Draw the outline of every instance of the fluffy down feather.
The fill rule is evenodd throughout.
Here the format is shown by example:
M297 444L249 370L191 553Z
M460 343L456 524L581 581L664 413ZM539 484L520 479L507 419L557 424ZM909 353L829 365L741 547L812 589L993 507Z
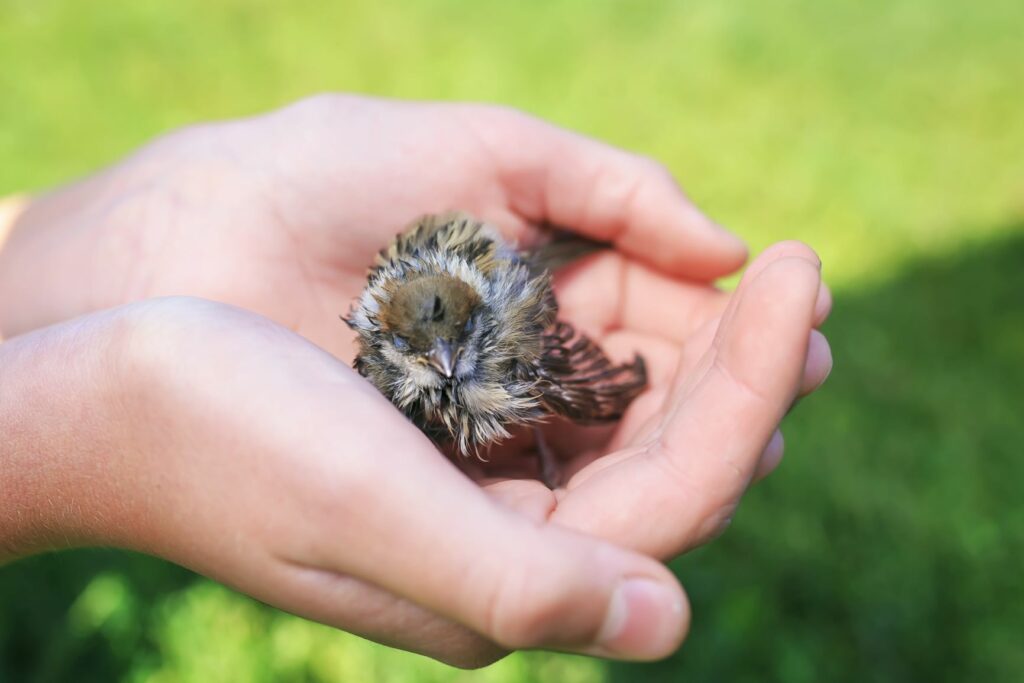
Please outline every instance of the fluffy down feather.
M531 255L518 252L503 240L497 230L464 214L429 215L413 223L381 251L369 272L367 285L345 321L358 333L355 367L430 437L439 443L452 442L461 454L483 456L487 446L510 436L510 426L537 423L554 414L585 424L603 423L619 419L628 405L646 387L646 374L641 357L626 365L614 365L594 342L576 333L568 323L555 321L557 309L548 272L539 268ZM429 363L426 351L401 336L418 325L459 348L450 377ZM409 300L409 289L396 298L397 293L417 280L416 296L426 297L424 319L394 321L415 314L395 310L396 300Z

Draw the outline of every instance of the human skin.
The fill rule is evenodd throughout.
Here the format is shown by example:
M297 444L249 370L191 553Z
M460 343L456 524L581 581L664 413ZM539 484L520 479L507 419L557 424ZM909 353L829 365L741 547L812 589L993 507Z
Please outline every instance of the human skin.
M724 530L749 481L770 471L782 456L777 425L794 400L822 383L831 363L826 341L816 330L831 306L814 252L799 243L777 244L751 265L735 294L721 293L709 283L743 264L746 248L695 209L660 165L504 109L475 105L408 103L323 95L263 117L194 127L166 136L105 171L34 201L19 220L0 255L0 332L13 339L0 346L3 433L17 435L0 450L4 543L10 558L55 545L107 544L143 550L179 562L292 612L466 667L492 661L506 648L545 647L627 658L655 658L675 650L685 633L689 612L677 581L659 564ZM523 245L534 242L547 222L611 243L615 247L556 274L563 315L616 354L643 353L651 367L651 386L615 429L592 430L557 422L545 429L573 477L554 493L537 482L480 473L477 486L455 469L419 432L343 363L352 357L351 334L336 318L361 289L371 257L400 227L418 214L457 208L490 220ZM531 443L521 439L502 451L502 463L514 462ZM243 310L188 297L106 308L166 295L185 295L234 304ZM55 395L74 431L49 408Z

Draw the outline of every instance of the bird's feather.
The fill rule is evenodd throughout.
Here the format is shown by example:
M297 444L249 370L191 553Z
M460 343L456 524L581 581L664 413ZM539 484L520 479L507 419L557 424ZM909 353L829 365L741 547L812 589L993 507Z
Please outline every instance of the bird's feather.
M647 384L642 358L625 365L614 365L593 341L576 333L568 323L556 321L557 308L548 271L506 242L495 228L462 213L424 216L394 238L379 254L369 272L367 285L346 321L358 333L356 368L428 435L437 441L450 440L462 454L480 453L482 449L509 436L512 426L538 423L555 414L585 425L615 421ZM395 340L397 333L412 339L416 324L405 311L429 310L464 312L470 307L469 317L458 319L458 328L466 330L457 341L465 351L450 378L436 374L414 351L415 343ZM423 322L431 330L446 329L447 321L432 319ZM447 300L431 308L433 294ZM458 280L458 286L436 285L447 280Z
M643 358L637 355L632 363L619 365L613 363L596 343L584 335L578 334L570 324L561 321L555 323L543 336L544 349L540 361L542 381L539 386L545 404L551 411L581 424L602 424L620 419L628 406L647 386L646 370Z

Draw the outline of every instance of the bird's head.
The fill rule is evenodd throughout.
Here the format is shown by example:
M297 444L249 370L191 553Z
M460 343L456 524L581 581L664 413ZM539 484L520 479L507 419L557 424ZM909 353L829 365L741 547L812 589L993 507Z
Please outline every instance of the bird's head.
M482 301L476 291L463 280L448 274L438 274L419 277L403 282L380 307L380 319L385 336L384 343L391 346L396 356L414 367L430 368L444 378L454 378L474 355L478 337L474 334Z

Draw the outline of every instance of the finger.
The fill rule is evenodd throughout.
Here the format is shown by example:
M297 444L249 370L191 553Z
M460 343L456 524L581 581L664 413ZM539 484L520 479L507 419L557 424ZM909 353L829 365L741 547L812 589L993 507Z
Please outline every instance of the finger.
M641 333L630 330L618 330L598 339L601 346L611 360L619 363L630 362L637 355L643 356L649 387L667 384L674 378L679 363L681 350L679 345L656 335Z
M656 335L681 343L709 317L720 315L728 302L728 295L703 282L683 280L666 276L639 262L609 249L560 269L554 276L554 286L561 314L584 332L596 337L613 330L624 329Z
M759 481L775 470L783 458L784 448L784 439L781 430L776 430L761 456L758 462L753 478L754 481Z
M553 492L537 479L504 479L479 482L487 493L496 501L536 523L545 523L556 505L556 500Z
M539 524L498 503L459 472L394 406L363 378L329 354L264 319L228 307L188 302L187 313L173 328L155 323L137 374L160 383L159 398L143 414L157 426L139 433L140 446L157 453L157 445L167 445L167 462L150 489L144 475L139 491L171 490L154 504L173 508L173 513L151 515L165 538L157 549L119 541L136 549L162 552L189 567L257 593L263 577L252 558L270 555L275 562L359 579L465 627L506 648L541 647L628 659L660 658L672 652L684 637L690 616L684 593L672 573L651 558L555 525ZM198 377L210 374L224 381L198 382L164 370L180 353L203 358ZM242 474L244 483L223 496L218 486L195 485L195 480L233 482ZM229 529L229 538L195 540L211 529ZM198 447L224 457L182 457Z
M745 285L756 280L761 273L780 260L791 258L805 260L819 271L819 281L818 292L815 298L816 314L818 314L819 300L830 297L820 281L821 260L810 247L799 241L791 240L773 244L758 256L745 271L738 288L729 298L716 326L707 323L697 330L694 336L706 339L710 331L713 344L714 339L728 334ZM692 339L687 341L679 369L687 368L687 372L683 377L690 375L690 370L701 360L706 360L703 355L698 355L705 347L701 344L694 344ZM672 404L678 404L692 387L692 382L682 381L677 384L672 396Z
M814 321L814 326L819 327L824 324L832 310L833 302L831 291L826 284L822 282L815 308Z
M808 346L820 279L817 262L794 255L773 261L763 268L754 270L753 278L746 278L719 329L711 348L704 358L705 372L687 383L690 388L686 401L674 406L674 411L666 416L660 442L671 450L673 439L685 435L689 426L684 418L694 415L699 416L724 405L713 400L732 399L735 417L758 418L764 430L762 448L795 395L806 366ZM713 444L715 437L726 437L724 432L707 434ZM744 433L750 435L750 423L736 422L744 425ZM775 412L778 416L773 423L766 422ZM747 444L751 441L748 435L740 444Z
M572 465L563 472L567 476L588 462L607 453L610 449L627 442L663 405L666 392L671 385L680 357L680 346L657 336L620 330L599 339L601 346L610 358L617 362L628 362L638 354L644 359L648 382L647 389L630 404L622 420L612 425L578 425L565 421L554 421L545 428L545 435L548 446L563 460L572 460Z
M662 565L650 559L557 527L537 524L495 502L442 458L419 431L407 424L386 400L350 371L342 388L336 376L332 386L338 398L303 406L303 432L313 439L306 447L319 454L312 461L333 463L332 467L314 474L322 489L317 496L305 495L307 515L321 514L319 528L332 528L331 543L312 539L292 561L297 565L326 568L367 581L466 626L507 648L544 647L628 658L649 658L667 655L679 644L688 621L684 595L673 576ZM360 428L339 431L339 415L346 415L344 422Z
M817 254L805 243L795 240L786 240L771 245L762 252L749 266L743 273L740 287L746 282L751 282L766 269L776 262L786 258L798 258L806 260L815 265L820 273L821 261ZM727 329L733 316L739 301L736 295L730 297L729 301L721 317L722 321L719 330ZM822 288L819 280L819 294ZM738 293L740 288L736 288Z
M659 403L664 401L665 392L661 390L656 392L647 392L633 403L616 432L615 438L610 445L612 449L624 447L636 440L634 435L645 433L656 424L656 413L663 411L665 407ZM824 383L832 369L832 356L827 340L818 330L812 330L799 395L801 397L812 393ZM705 329L700 330L684 348L678 363L678 373L689 373L710 346L718 320L712 320ZM577 434L571 442L579 445L588 443ZM773 439L781 439L781 433L777 433ZM774 447L770 444L765 454ZM608 465L613 462L609 458ZM624 333L614 333L615 336Z
M657 424L656 414L663 409L664 391L647 392L633 403L617 430L609 448L613 451L635 441L635 435L647 432ZM818 330L811 330L807 356L799 396L810 394L823 384L831 370L832 358L827 340ZM711 319L692 335L682 349L672 374L688 375L709 349L719 325L720 319ZM611 349L622 346L628 349L642 349L645 357L655 359L655 363L649 363L649 370L654 366L652 385L657 385L667 378L666 373L670 365L667 355L651 353L651 342L643 336L625 332L614 332L601 342L612 353ZM760 460L755 480L763 478L780 463L782 455L782 433L776 432ZM560 451L574 455L577 451L586 452L598 444L587 439L588 434L570 431L568 438L551 440L564 445ZM598 463L590 464L597 459L592 457L574 463L573 471L588 466L586 476L611 466L636 453L629 453L624 456L615 454L603 457ZM821 292L814 312L816 321L820 312Z
M803 378L798 395L802 397L812 393L824 383L831 372L833 361L830 346L826 337L820 331L813 329L809 336L807 357L803 373ZM682 349L676 374L685 375L690 373L704 356L713 340L720 321L713 319L695 333Z
M285 607L290 611L382 644L425 655L453 666L475 668L490 664L506 655L507 651L468 628L438 615L414 603L367 582L340 573L280 562L261 574L260 584L247 591L256 597Z
M826 380L830 373L833 366L833 361L830 347L827 340L823 334L816 329L811 331L808 344L807 357L799 392L799 396L806 396L820 387Z
M473 107L469 119L477 133L495 159L512 208L535 222L549 222L574 230L593 239L612 243L619 249L669 273L700 279L712 279L735 271L746 260L746 248L742 241L709 220L685 195L666 168L652 160L610 146L513 111L488 107Z
M653 432L649 452L570 483L569 493L552 516L552 520L602 536L652 555L668 557L705 540L726 526L777 424L795 397L802 374L820 278L816 263L790 255L755 270L753 279L745 277L713 348L701 360L658 429ZM635 519L660 519L662 523L638 528Z

